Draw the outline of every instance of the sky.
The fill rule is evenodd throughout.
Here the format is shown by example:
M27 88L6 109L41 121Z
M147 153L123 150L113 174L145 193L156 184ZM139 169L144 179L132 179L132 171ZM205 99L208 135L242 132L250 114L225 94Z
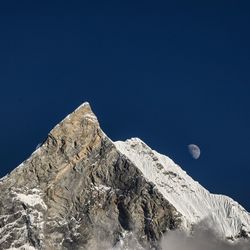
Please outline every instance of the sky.
M170 157L195 179L212 192L228 195L237 201L250 211L250 80L250 1L111 1L55 1L0 1L0 120L0 176L4 176L29 156L57 123L85 101L89 101L105 133L114 141L135 137L139 137L152 148ZM192 143L199 145L201 149L201 157L197 160L193 159L188 152L187 145Z

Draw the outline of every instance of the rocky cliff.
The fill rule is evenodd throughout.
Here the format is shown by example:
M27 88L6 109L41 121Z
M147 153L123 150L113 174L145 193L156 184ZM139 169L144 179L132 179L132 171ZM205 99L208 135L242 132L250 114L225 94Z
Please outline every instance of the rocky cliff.
M250 237L250 216L239 204L224 196L217 196L211 194L196 182L168 158L152 150L139 139L134 139L123 142L112 142L101 129L97 120L88 103L84 103L55 127L49 134L45 142L25 161L8 175L0 179L0 249L90 249L108 249L112 247L116 249L159 249L159 239L170 230L179 229L192 231L193 225L206 218L211 217L213 222L218 224L218 231L225 237Z

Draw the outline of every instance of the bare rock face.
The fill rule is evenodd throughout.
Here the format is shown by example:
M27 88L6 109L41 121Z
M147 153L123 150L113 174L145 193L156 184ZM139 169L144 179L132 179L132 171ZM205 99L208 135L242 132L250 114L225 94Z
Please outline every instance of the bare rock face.
M178 228L181 224L181 214L165 199L152 182L146 180L140 170L124 155L119 152L114 144L101 130L99 124L88 103L84 103L55 127L49 134L45 142L25 161L8 175L0 180L0 249L44 249L48 250L71 249L109 249L114 246L118 249L159 249L158 242L164 232Z

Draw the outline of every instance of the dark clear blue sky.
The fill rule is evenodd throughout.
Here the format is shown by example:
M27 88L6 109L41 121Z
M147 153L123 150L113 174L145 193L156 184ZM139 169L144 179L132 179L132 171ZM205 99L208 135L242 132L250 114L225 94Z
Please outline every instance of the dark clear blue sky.
M104 131L114 140L139 137L154 149L171 157L178 163L192 176L212 192L227 194L250 210L250 34L250 7L247 1L228 1L78 1L1 1L0 8L0 115L1 119L0 132L1 144L0 163L2 176L14 168L27 157L46 136L52 127L84 101L89 101L101 124ZM200 145L202 152L201 158L196 161L191 158L186 147L190 142Z

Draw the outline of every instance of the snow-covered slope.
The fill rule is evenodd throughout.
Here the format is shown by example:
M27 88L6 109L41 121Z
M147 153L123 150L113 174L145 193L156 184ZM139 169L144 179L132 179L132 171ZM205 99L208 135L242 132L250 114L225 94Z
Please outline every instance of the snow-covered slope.
M120 141L115 142L117 149L134 163L141 171L145 177L147 179L155 184L157 188L162 194L183 216L183 227L187 229L204 220L212 226L221 236L232 237L234 238L243 233L250 236L250 214L240 205L229 197L222 195L218 195L212 194L193 179L167 156L160 154L153 150L138 138L133 138L124 142Z

